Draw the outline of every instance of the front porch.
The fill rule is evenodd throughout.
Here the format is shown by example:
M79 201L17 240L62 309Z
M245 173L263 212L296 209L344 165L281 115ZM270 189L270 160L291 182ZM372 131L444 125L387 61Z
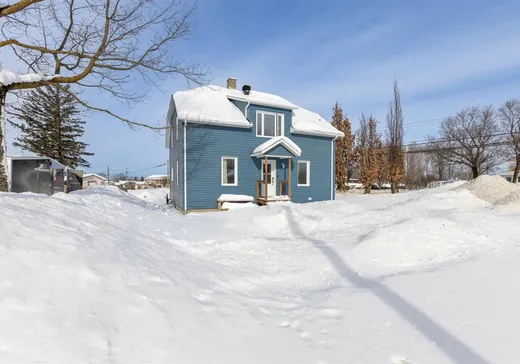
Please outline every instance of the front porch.
M301 149L292 141L286 137L282 136L268 140L257 147L250 156L260 160L260 179L256 181L256 202L260 205L265 205L271 202L291 201L291 185L292 157L301 157Z
M284 202L291 201L291 167L292 161L291 157L285 157L288 162L287 175L287 179L280 180L277 187L274 175L277 173L276 168L273 168L271 162L272 160L265 156L261 164L263 180L256 180L256 202L260 205L266 205L270 202ZM285 158L283 157L277 157L277 159Z

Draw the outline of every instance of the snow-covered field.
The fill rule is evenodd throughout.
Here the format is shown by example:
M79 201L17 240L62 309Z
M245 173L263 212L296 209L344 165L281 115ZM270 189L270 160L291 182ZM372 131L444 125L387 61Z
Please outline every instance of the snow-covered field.
M520 286L516 281L520 274L520 203L515 189L491 204L474 196L489 197L478 185L470 190L452 184L441 188L398 195L360 196L338 196L339 200L300 205L286 203L220 212L183 216L165 206L156 206L113 188L94 188L65 195L0 194L0 363L252 363L367 364L518 363L520 338ZM488 179L480 184L488 189L504 189Z

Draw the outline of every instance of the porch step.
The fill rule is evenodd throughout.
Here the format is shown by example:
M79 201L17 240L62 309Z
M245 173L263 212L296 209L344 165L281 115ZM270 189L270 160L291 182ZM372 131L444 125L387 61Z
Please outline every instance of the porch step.
M269 196L266 201L265 197L257 197L257 203L263 205L265 205L271 202L288 202L291 200L289 196L283 195L281 196Z

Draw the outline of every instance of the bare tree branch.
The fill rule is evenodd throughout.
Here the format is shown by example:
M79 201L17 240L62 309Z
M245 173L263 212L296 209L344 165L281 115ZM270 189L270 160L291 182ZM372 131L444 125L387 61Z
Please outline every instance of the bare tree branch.
M21 0L16 3L9 5L4 6L0 6L0 18L3 17L11 15L21 11L30 6L36 3L44 1L42 0Z

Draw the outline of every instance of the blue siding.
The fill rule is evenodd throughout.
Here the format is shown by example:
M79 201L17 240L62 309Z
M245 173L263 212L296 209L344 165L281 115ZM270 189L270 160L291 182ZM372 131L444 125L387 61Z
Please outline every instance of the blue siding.
M183 124L180 120L177 124L177 115L173 101L171 101L168 117L170 122L170 148L169 159L170 169L169 173L170 179L170 193L171 203L177 208L184 210L184 129ZM178 186L177 183L177 174L178 172ZM177 171L177 164L179 170Z
M245 110L247 106L248 103L244 101L236 100L230 100L245 116Z
M277 156L285 156L289 157L293 156L293 154L287 150L284 146L280 145L277 146L267 152L266 154Z
M293 202L301 203L315 201L331 200L331 167L331 154L332 138L302 135L293 134L291 138L302 150L302 154L300 158L294 158L292 168L292 180L291 182L292 194L291 198ZM310 186L297 186L297 161L310 161Z
M187 190L188 210L217 208L217 198L222 194L240 194L256 196L256 181L261 178L261 159L249 156L257 146L265 142L268 138L256 137L256 110L284 113L284 135L293 140L302 150L302 157L292 157L292 181L291 186L293 202L301 203L313 201L330 200L331 196L331 152L332 138L297 135L290 134L291 116L291 111L282 109L261 106L251 104L248 109L248 118L253 124L253 128L245 129L213 126L188 123L187 132L186 166L187 170ZM221 186L221 160L223 156L238 157L238 186ZM310 187L297 186L297 160L305 160L310 161ZM277 176L276 191L279 195L279 181L288 178L288 159L277 159ZM283 146L277 146L267 154L278 155L291 155Z

